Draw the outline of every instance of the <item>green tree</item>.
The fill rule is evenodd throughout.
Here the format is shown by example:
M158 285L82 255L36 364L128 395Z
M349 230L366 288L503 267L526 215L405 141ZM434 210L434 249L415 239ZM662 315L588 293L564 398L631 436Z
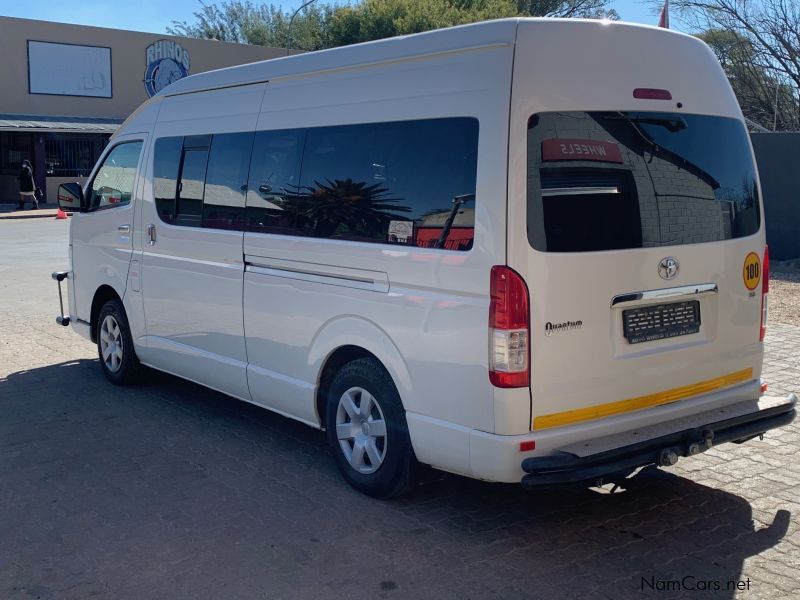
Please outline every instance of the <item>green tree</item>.
M316 50L497 18L521 16L576 17L598 17L618 18L616 13L607 7L611 0L359 0L349 4L336 4L316 2L299 13L293 21L291 35L293 49ZM289 39L288 25L292 15L271 4L257 5L249 1L231 0L213 5L200 0L201 9L194 13L194 21L176 21L167 31L171 34L233 42L287 47Z
M172 26L167 28L167 32L174 35L207 39L215 39L220 41L287 48L289 32L288 27L291 15L273 4L256 5L249 1L236 0L213 4L200 0L200 9L193 14L194 21L173 21ZM336 6L318 3L310 6L296 16L292 24L292 47L307 50L315 50L331 47L327 32L327 24Z
M329 26L331 38L335 41L335 45L345 45L403 35L484 20L515 16L517 12L516 3L510 0L366 0L351 6L344 6L333 13Z

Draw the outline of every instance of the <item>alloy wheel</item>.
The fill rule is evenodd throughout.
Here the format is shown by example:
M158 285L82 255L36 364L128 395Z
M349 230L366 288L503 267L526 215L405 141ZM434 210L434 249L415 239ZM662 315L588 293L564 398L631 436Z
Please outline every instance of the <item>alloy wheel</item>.
M107 315L102 323L100 331L100 346L102 359L106 367L110 372L114 373L118 372L122 364L123 352L123 342L121 329L116 319L111 315Z
M340 447L345 457L353 469L363 474L371 474L378 470L386 457L387 443L387 435L386 424L382 410L376 398L366 390L360 387L352 387L345 392L339 400L336 417L336 431Z

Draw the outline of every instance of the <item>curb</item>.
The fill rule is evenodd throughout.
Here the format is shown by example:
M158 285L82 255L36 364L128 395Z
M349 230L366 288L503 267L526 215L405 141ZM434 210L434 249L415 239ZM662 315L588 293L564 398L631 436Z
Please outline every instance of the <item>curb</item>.
M33 210L22 212L22 211L10 213L0 213L0 220L36 219L49 218L55 219L56 215L56 209L40 209L38 210Z

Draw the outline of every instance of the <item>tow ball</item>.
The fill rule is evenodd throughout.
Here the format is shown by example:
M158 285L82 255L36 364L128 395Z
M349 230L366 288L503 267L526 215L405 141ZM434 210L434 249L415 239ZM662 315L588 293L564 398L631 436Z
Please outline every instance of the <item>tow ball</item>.
M680 456L693 456L701 453L711 448L713 444L714 432L710 430L703 430L701 433L701 440L688 443L683 449L676 447L663 448L659 453L657 459L658 465L662 467L676 464Z

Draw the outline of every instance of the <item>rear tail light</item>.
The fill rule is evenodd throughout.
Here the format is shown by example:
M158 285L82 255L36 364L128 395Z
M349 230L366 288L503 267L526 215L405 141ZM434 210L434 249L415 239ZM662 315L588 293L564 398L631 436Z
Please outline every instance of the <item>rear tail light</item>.
M491 270L489 326L490 341L489 358L489 377L492 384L498 387L506 388L527 387L530 381L529 356L530 352L529 327L529 299L527 286L521 276L507 266L493 266Z
M760 341L763 341L765 337L768 317L768 302L769 280L769 274L770 270L769 265L769 253L768 246L765 246L762 271L762 285L761 310Z

